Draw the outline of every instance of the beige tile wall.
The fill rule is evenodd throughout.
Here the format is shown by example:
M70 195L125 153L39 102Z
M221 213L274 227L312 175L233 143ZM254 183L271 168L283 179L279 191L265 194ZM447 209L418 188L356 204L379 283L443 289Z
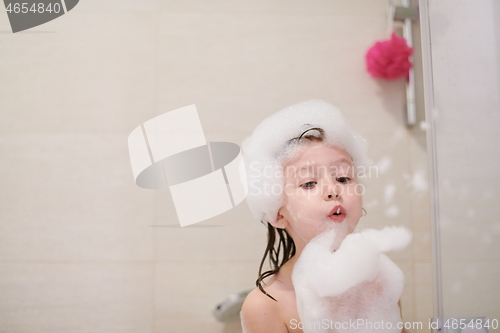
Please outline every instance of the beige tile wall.
M384 82L370 78L364 67L364 52L377 40L387 38L386 0L239 1L219 0L157 1L82 0L70 13L43 25L17 34L10 33L6 12L0 14L0 296L0 332L193 332L197 331L235 333L241 330L238 322L224 324L216 321L210 313L216 304L231 294L253 287L266 238L265 227L253 219L246 204L190 228L180 228L169 191L139 189L134 183L127 148L127 136L136 126L160 114L195 102L208 141L241 142L262 119L284 107L308 98L321 98L341 108L352 125L370 141L370 155L380 170L380 175L366 180L365 208L369 211L360 226L376 228L392 224L409 226L415 233L412 247L390 255L407 276L402 302L404 321L426 321L432 314L431 276L425 135L418 127L408 131L404 124L405 81ZM421 86L419 82L418 113L422 121ZM420 61L417 56L415 64L418 72Z

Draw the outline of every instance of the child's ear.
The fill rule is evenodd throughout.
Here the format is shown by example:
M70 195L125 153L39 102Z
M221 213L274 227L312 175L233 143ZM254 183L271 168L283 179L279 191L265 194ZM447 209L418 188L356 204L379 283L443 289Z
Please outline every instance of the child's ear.
M278 211L276 221L273 225L276 228L280 228L285 229L287 222L283 215L280 214L280 211Z

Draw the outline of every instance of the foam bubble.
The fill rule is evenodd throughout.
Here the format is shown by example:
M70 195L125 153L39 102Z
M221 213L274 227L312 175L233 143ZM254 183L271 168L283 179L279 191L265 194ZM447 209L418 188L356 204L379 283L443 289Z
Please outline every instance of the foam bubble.
M246 138L241 144L243 157L245 164L249 192L246 198L247 203L255 218L261 220L275 223L278 211L284 204L284 180L282 166L299 155L304 143L292 143L287 146L287 142L293 138L299 137L305 129L318 127L323 129L325 134L324 143L342 147L349 153L357 170L366 171L371 162L366 155L367 149L367 142L360 134L351 128L340 111L332 105L321 100L308 100L291 106L279 111L262 121L255 129L251 136ZM314 130L307 133L314 136Z
M335 252L331 251L338 231L334 228L327 230L310 241L303 250L293 269L292 279L296 294L298 312L302 323L313 323L328 320L338 323L357 321L361 325L345 327L340 326L327 329L304 326L304 333L319 332L401 332L397 325L401 320L398 303L404 286L404 277L402 271L383 252L404 248L411 241L411 233L404 227L386 227L381 230L368 229L347 236Z

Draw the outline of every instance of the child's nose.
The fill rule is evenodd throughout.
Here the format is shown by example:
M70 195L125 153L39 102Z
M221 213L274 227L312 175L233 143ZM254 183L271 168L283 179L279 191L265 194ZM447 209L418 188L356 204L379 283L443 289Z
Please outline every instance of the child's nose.
M340 188L335 184L331 183L326 183L323 187L323 195L325 200L328 200L339 199L341 194L340 192Z

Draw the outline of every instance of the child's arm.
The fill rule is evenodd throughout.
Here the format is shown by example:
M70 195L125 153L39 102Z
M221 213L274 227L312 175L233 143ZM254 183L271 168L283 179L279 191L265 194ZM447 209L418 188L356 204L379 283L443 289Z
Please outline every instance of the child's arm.
M243 331L243 333L289 333L286 325L283 321L280 314L278 303L262 293L259 289L255 289L245 298L240 315Z

